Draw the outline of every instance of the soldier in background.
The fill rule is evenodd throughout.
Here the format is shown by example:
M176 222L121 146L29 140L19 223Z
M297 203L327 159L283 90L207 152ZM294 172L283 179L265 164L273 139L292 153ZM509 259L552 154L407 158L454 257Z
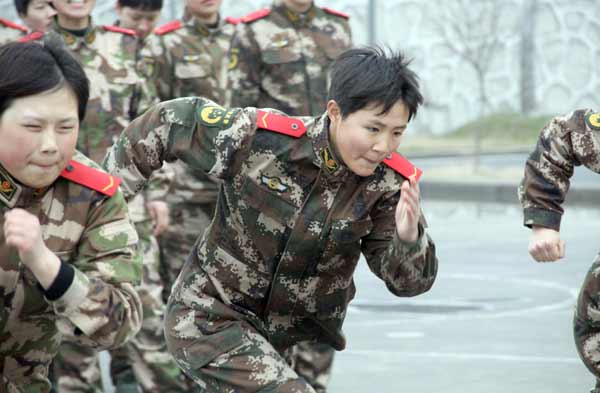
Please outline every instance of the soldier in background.
M276 0L272 7L252 13L244 17L232 45L229 68L229 88L230 102L232 107L265 107L278 109L292 116L319 116L326 106L329 70L332 63L340 53L352 46L351 32L347 15L331 9L317 7L312 0ZM301 343L289 352L290 360L299 374L309 381L318 393L323 393L330 378L334 349L322 344Z
M43 33L51 29L53 22L53 17L57 14L53 7L50 0L14 0L16 9L19 16L23 22L28 28L30 32L41 32Z
M141 304L133 286L141 280L141 261L136 251L137 236L127 214L127 206L118 188L119 180L101 171L97 165L75 150L79 126L84 117L89 91L88 81L83 70L74 58L58 44L47 42L43 45L28 43L11 43L0 48L0 194L0 346L0 391L48 393L51 388L47 370L64 335L74 338L83 345L98 349L121 345L140 328L142 314Z
M531 154L525 165L525 174L519 189L519 197L524 210L524 225L532 229L528 250L531 256L538 262L553 262L565 257L565 244L560 235L560 225L563 212L562 205L567 194L575 166L583 165L596 173L600 173L600 114L588 109L575 111L567 115L554 118L542 131L535 149ZM600 297L600 253L594 261L585 278L578 298L574 320L574 335L578 352L585 365L597 377L597 384L592 393L600 393Z
M82 126L78 140L78 148L95 161L101 162L108 148L130 121L157 99L156 93L146 79L147 75L141 73L137 63L138 41L135 31L112 25L98 26L93 23L91 13L96 4L95 0L76 2L65 0L54 0L53 4L57 12L54 31L61 36L66 45L81 63L90 81L90 101L85 121ZM54 364L53 369L57 382L57 393L86 392L98 392L100 388L100 375L96 353L78 345L65 342ZM166 221L161 214L160 201L166 191L153 184L129 203L130 216L138 232L140 240L139 247L145 258L144 263L156 263L149 257L158 255L157 241L151 229L154 223L157 232L166 226ZM144 295L144 306L148 305L150 299ZM145 310L145 314L152 315L151 310ZM156 314L163 315L159 307Z
M422 101L416 77L401 54L388 55L377 49L369 48L344 52L334 63L327 112L319 117L290 118L273 109L241 108L226 109L199 96L160 103L133 122L108 154L104 166L124 178L123 190L128 194L138 191L149 176L167 160L179 159L223 180L214 219L190 255L179 276L169 300L165 324L168 347L186 373L208 393L233 392L315 393L314 389L287 364L281 353L299 341L319 341L341 350L347 346L342 327L348 304L354 295L353 274L361 252L372 270L395 296L414 296L428 290L435 280L438 265L434 245L427 233L420 209L417 168L395 152L407 126Z
M187 96L203 96L220 103L224 103L226 82L227 56L237 20L230 18L223 18L220 14L221 0L209 2L202 0L185 0L185 11L182 19L170 22L156 29L156 36L159 40L159 46L155 54L158 64L158 74L159 92L162 101ZM213 217L219 185L217 180L179 161L169 165L175 173L170 190L166 198L171 213L170 228L159 238L163 260L165 283L164 299L167 300L172 286L200 233L207 227Z

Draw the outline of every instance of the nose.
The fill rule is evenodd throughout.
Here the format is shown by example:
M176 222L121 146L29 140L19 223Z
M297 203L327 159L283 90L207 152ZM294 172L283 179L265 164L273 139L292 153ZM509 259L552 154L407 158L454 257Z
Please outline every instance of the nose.
M41 138L40 151L45 154L50 155L55 154L58 150L58 146L57 142L56 133L51 129L47 129L41 132Z
M392 151L393 141L385 134L387 133L381 133L375 142L372 149L380 154L386 155L388 154Z

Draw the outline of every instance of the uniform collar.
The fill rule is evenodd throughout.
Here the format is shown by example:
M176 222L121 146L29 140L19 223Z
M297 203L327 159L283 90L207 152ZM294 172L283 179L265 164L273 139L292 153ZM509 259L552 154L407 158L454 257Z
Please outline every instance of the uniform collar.
M54 20L54 30L61 35L62 39L69 48L75 50L79 49L82 45L91 45L95 41L97 32L96 26L94 25L92 17L90 17L90 23L84 36L82 37L73 34L59 25L57 16Z
M199 33L202 37L208 37L218 31L221 30L224 24L224 20L218 15L218 21L216 27L210 27L195 17L186 9L184 12L183 21L186 26L190 27Z
M5 206L9 208L27 206L36 199L40 199L45 194L49 187L40 188L38 189L25 186L17 181L0 165L0 206Z
M272 10L284 16L288 20L295 26L300 27L306 27L310 24L317 14L317 8L313 2L311 6L306 12L302 13L298 13L289 9L285 6L281 0L275 0L273 4Z
M326 113L316 120L314 128L316 134L313 140L313 148L315 155L314 164L322 169L323 174L330 179L344 180L352 173L342 160L337 157L329 136L329 119Z

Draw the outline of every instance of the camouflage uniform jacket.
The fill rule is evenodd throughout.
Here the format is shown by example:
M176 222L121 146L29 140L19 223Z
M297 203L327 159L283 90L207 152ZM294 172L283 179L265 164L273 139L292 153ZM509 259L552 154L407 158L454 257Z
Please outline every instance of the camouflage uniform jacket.
M27 32L27 28L25 27L9 21L5 19L0 18L0 45L15 41L24 36Z
M57 349L62 334L94 348L101 349L121 345L139 330L142 317L141 303L132 285L138 285L141 278L141 260L136 251L137 235L129 220L125 201L119 190L111 197L60 176L54 184L42 192L20 185L0 166L2 181L0 196L0 306L0 375L7 377L36 375L48 366ZM16 250L6 246L3 233L4 213L13 207L25 209L39 218L45 243L62 261L61 271L50 288L44 291L28 268L20 261ZM100 168L77 152L72 161L90 167ZM69 165L70 172L82 170ZM21 368L24 373L15 373L13 368ZM10 366L13 370L9 373L5 368ZM107 176L107 181L115 179Z
M220 290L220 300L242 314L278 348L285 348L299 341L318 339L340 350L346 346L341 328L348 304L354 296L353 273L362 251L371 270L385 282L390 291L399 296L413 296L428 290L435 279L437 267L434 245L421 224L417 241L411 244L401 241L397 234L394 215L404 177L382 164L371 177L358 177L333 157L329 142L327 117L295 119L249 108L225 110L202 98L185 98L160 104L133 122L107 156L105 166L124 179L124 190L135 193L152 172L161 166L163 161L178 159L223 180L214 218L188 263L195 263L210 275ZM283 123L297 138L260 128Z
M210 28L197 19L186 12L182 20L173 21L156 29L153 37L155 57L157 59L159 96L163 101L186 96L202 96L223 104L224 91L226 87L227 55L235 29L234 25L235 21L231 18L221 19L216 28Z
M229 105L233 107L245 107L252 106L278 109L288 114L297 116L306 115L317 116L325 110L328 87L328 78L330 65L342 52L351 47L351 32L347 19L334 13L330 10L313 6L307 13L300 15L292 12L279 2L275 2L271 10L266 9L242 18L232 44L229 69L229 83L228 88L231 95Z
M54 30L61 35L65 43L82 65L90 81L90 97L84 121L80 130L77 149L96 162L101 162L106 152L130 121L145 109L150 107L156 97L142 87L147 85L136 67L138 40L133 31L112 26L97 26L92 24L83 37L76 36L63 29L55 23Z
M561 206L565 199L574 170L574 166L583 165L596 173L600 173L600 115L590 110L577 110L567 115L554 118L542 131L535 149L531 154L526 163L524 177L519 188L519 195L524 211L524 225L529 226L535 225L559 230L563 210Z

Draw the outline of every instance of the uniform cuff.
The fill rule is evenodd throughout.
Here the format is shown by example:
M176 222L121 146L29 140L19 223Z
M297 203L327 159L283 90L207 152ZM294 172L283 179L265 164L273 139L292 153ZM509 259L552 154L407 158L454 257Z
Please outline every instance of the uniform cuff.
M58 274L48 289L44 291L44 296L50 301L54 301L58 299L64 295L67 291L73 282L75 274L73 267L61 260L61 263Z
M530 228L535 225L552 229L559 231L560 229L561 218L561 214L550 210L546 210L537 208L524 208L524 225Z

